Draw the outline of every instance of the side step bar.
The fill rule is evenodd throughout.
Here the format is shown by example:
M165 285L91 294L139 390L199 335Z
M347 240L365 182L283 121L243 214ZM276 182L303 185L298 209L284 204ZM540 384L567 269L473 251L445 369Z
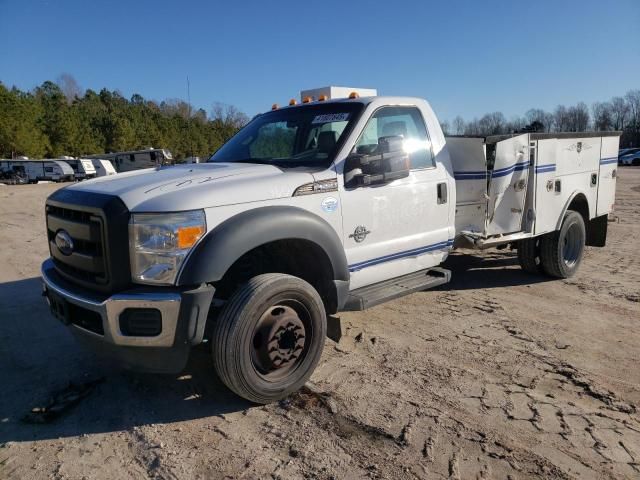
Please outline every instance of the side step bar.
M443 268L437 267L416 272L357 289L350 292L345 305L342 311L358 311L367 309L377 305L412 293L429 289L449 282L451 277L451 271Z

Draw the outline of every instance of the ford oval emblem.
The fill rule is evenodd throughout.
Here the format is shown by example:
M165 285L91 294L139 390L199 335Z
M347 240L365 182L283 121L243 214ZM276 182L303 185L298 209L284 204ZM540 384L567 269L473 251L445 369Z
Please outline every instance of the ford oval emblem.
M55 236L55 243L59 251L64 255L72 255L74 247L73 240L69 234L64 230L59 230Z

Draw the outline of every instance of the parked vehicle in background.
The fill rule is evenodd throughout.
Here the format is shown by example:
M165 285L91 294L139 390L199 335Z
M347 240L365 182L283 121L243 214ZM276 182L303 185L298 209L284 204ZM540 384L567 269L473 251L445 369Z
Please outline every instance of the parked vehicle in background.
M330 317L337 312L363 310L398 297L447 283L452 272L440 266L455 245L471 248L510 247L517 250L521 269L532 274L564 279L577 273L586 246L604 247L615 194L620 132L573 133L530 133L484 137L444 137L439 121L427 101L418 98L376 96L375 91L327 88L303 92L301 100L256 116L204 164L181 165L76 184L53 193L46 201L46 225L51 257L42 264L43 289L53 314L92 349L110 354L132 368L158 372L179 372L185 365L192 346L207 343L220 379L235 393L253 402L268 403L285 397L305 384L319 361Z
M105 159L100 159L94 158L90 159L95 169L96 173L96 177L101 177L113 175L117 173L112 163Z
M635 148L625 153L620 157L618 162L620 165L631 166L640 166L640 148L636 149Z
M93 159L105 159L110 161L117 172L125 172L135 170L158 167L173 164L173 157L170 151L165 149L159 149L150 148L142 150L120 152L101 154L89 155L85 155L84 158Z
M8 160L2 161L2 170L8 170L17 171L24 174L27 178L29 183L36 183L39 181L52 181L56 182L71 181L75 179L75 173L71 166L66 161L45 159L18 159L16 160Z
M86 159L84 158L78 159L71 157L62 157L61 159L70 165L74 172L75 179L79 181L82 180L94 178L97 176L96 170L91 160L92 159Z
M626 148L620 149L618 153L618 157L621 158L622 156L634 153L638 151L640 151L640 148L636 148L632 147L630 148Z
M0 183L9 184L11 185L28 183L28 178L24 170L24 166L10 166L8 162L11 162L8 160L0 160Z

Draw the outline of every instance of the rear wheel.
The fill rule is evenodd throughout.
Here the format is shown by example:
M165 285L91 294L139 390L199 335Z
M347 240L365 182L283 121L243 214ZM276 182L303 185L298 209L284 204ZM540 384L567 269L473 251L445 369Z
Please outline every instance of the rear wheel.
M541 257L544 270L548 275L559 278L567 278L573 276L579 267L584 251L586 234L584 221L580 213L573 211L568 211L564 218L561 228L557 231L544 236L541 241Z
M239 396L256 403L269 403L283 398L300 388L310 377L320 358L326 334L326 315L322 300L314 288L302 279L285 274L263 274L252 278L235 291L225 305L214 326L212 344L214 366L222 381Z
M539 236L534 238L530 238L519 241L517 245L518 260L522 269L527 272L537 274L544 273L540 255L540 240Z

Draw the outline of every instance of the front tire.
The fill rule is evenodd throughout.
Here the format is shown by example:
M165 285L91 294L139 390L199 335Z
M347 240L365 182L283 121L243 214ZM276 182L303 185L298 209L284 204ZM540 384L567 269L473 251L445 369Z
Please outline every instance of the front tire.
M574 275L577 271L583 257L586 235L585 224L581 214L575 211L568 211L565 216L560 230L548 234L543 237L541 241L541 253L542 263L544 270L548 275L559 278L568 278Z
M252 278L236 290L227 301L214 326L212 338L212 349L214 366L220 378L227 387L240 396L252 402L266 404L282 399L302 387L312 374L321 356L326 334L326 313L320 296L312 286L300 278L283 274L263 274Z

